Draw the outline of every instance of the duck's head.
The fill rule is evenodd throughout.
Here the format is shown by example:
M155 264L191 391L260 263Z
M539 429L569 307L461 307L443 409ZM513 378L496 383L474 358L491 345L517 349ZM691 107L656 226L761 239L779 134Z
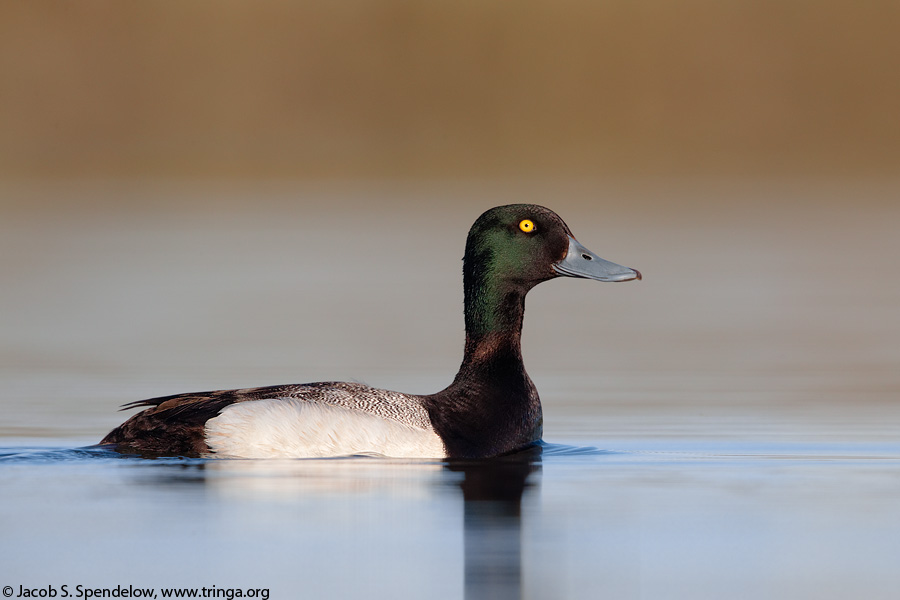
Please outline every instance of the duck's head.
M484 290L489 280L507 287L518 288L525 292L538 283L559 276L583 278L606 282L619 282L642 278L639 271L604 260L578 242L567 225L556 213L542 206L526 204L515 204L492 208L481 215L472 226L467 239L464 271L467 293Z

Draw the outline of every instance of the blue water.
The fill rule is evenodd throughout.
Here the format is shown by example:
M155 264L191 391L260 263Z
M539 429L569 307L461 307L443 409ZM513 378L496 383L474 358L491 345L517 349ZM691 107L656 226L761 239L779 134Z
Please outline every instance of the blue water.
M95 448L25 444L0 447L0 486L3 490L2 585L92 587L138 586L268 590L272 598L312 597L439 598L762 598L893 598L900 589L896 559L900 546L900 445L880 443L784 445L632 440L606 448L577 444L545 444L540 453L494 461L453 462L397 460L366 457L307 460L138 459Z

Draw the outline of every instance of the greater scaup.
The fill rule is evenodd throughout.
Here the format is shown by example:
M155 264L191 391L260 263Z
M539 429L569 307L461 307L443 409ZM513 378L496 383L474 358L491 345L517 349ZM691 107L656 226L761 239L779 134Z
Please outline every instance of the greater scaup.
M125 408L148 407L109 433L99 444L111 445L120 452L147 455L262 458L271 457L317 457L368 454L396 457L469 458L491 457L516 451L537 443L542 437L542 412L538 392L524 369L520 346L525 294L536 284L560 276L617 282L642 278L638 271L603 260L578 242L562 219L549 209L537 205L519 204L491 208L479 217L469 231L464 256L464 309L466 338L463 361L453 382L444 390L431 395L419 396L372 388L358 383L324 382L174 395L129 403Z

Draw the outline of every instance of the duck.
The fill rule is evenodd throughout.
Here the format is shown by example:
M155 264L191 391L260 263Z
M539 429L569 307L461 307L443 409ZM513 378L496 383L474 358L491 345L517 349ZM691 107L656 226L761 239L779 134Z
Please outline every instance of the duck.
M463 263L465 342L462 362L453 381L444 390L428 395L415 395L374 388L356 382L319 382L171 395L126 403L121 410L144 408L103 437L99 445L120 453L150 457L173 456L208 458L308 458L368 455L400 458L479 459L515 453L540 444L543 436L542 409L538 391L525 370L520 346L526 293L538 284L561 276L606 282L621 282L642 279L640 271L604 260L578 242L567 225L553 210L534 204L510 204L489 209L478 217L467 235Z

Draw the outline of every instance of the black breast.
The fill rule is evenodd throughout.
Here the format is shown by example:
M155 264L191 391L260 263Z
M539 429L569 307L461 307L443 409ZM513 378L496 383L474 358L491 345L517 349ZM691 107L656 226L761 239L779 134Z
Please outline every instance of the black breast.
M433 426L443 441L451 458L479 458L503 455L523 449L540 440L542 433L542 410L537 390L525 371L520 360L510 356L508 361L495 359L486 364L464 365L453 384L441 392L423 398Z

